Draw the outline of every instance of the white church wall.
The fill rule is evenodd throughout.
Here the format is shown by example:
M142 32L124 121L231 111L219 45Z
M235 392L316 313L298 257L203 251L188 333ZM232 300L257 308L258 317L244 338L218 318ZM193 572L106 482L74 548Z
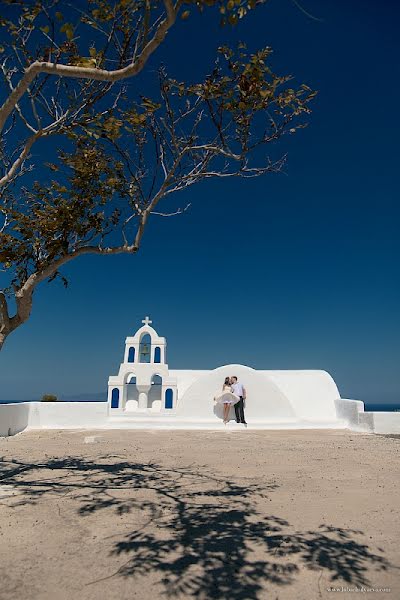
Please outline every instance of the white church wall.
M336 415L335 400L340 398L340 393L332 377L326 371L320 370L286 370L272 371L266 370L259 372L263 373L271 379L290 401L298 418L305 420L331 421L336 419Z
M300 370L296 371L282 370L278 371L262 370L256 372L263 374L272 381L289 400L297 417L304 420L332 421L336 419L335 400L341 396L333 379L327 372L320 370ZM178 379L178 407L190 386L200 378L213 372L212 370L170 370L170 374ZM248 375L246 373L239 379L246 388ZM251 404L251 394L249 390L248 397L248 409ZM228 375L238 375L232 372Z
M186 391L196 380L205 375L211 372L211 370L178 370L170 369L169 372L170 376L177 379L178 401L178 406L181 399Z
M296 421L296 414L289 400L276 385L273 381L264 374L243 365L225 365L201 376L189 386L178 403L177 413L180 417L206 420L215 418L213 397L221 391L225 376L236 375L246 388L248 399L245 410L246 420L251 421L267 420L271 422Z
M28 426L29 420L30 402L22 402L24 403L6 404L0 404L0 437L11 435L14 435L24 430Z

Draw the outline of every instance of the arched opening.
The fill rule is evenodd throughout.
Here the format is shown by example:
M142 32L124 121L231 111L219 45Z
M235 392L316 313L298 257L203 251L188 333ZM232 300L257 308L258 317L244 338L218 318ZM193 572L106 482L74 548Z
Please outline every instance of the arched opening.
M173 407L173 391L171 388L167 388L165 392L165 409L172 409Z
M150 363L151 351L151 336L148 334L144 334L141 339L140 341L139 348L139 362L142 363Z
M134 347L130 347L128 353L128 362L130 363L134 363L135 357L135 349Z
M156 347L154 353L154 362L156 363L160 363L161 361L161 349L160 347Z
M154 411L161 411L162 389L162 378L159 374L154 374L151 379L151 387L148 394L148 408Z
M137 410L138 406L139 393L136 386L137 380L136 376L134 374L130 374L127 376L126 395L126 399L125 410L128 412Z
M118 388L114 388L112 391L111 400L111 408L118 408L119 406L119 390Z

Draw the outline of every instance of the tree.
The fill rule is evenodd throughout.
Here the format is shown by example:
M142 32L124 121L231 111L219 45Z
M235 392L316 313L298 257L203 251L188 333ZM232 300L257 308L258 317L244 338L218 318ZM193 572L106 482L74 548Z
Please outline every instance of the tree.
M265 156L264 147L305 125L302 116L310 112L309 103L315 94L308 86L290 87L290 77L276 75L269 66L271 49L265 48L251 54L242 43L234 50L222 46L210 74L202 82L181 82L172 78L162 66L158 73L157 90L151 97L129 91L124 82L142 71L151 55L160 45L178 17L188 18L190 4L203 11L217 8L224 22L233 25L260 2L253 0L187 0L174 3L170 0L87 0L87 10L72 8L60 0L26 2L6 1L7 15L0 22L3 40L1 69L7 89L0 111L1 158L0 191L0 261L5 284L0 292L0 349L9 334L29 319L35 289L39 283L60 277L67 283L60 270L68 262L85 254L137 253L150 215L171 216L184 211L187 207L168 212L158 207L161 200L206 178L253 177L281 170L285 157L272 159ZM57 139L58 150L53 160L39 166L42 180L44 168L49 173L45 185L34 179L38 168L29 157L33 145L54 144Z

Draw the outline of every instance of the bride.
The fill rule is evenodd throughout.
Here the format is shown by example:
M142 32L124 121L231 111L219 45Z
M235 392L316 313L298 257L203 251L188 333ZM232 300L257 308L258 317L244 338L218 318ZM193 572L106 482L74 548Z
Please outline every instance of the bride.
M232 391L231 379L228 377L226 377L222 388L222 393L214 398L215 403L223 404L223 421L225 424L228 422L228 418L230 407L235 404L240 400L239 396L235 395Z

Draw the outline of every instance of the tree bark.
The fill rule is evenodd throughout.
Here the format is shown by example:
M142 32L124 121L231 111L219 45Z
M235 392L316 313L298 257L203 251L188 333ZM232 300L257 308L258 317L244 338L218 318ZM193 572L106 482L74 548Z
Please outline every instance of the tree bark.
M3 292L0 292L0 350L1 350L7 337L16 329L25 322L27 321L31 313L34 288L29 288L27 291L22 288L15 293L15 298L17 307L16 314L11 317L9 316L7 300Z
M7 337L7 334L1 333L0 334L0 352L4 344Z

